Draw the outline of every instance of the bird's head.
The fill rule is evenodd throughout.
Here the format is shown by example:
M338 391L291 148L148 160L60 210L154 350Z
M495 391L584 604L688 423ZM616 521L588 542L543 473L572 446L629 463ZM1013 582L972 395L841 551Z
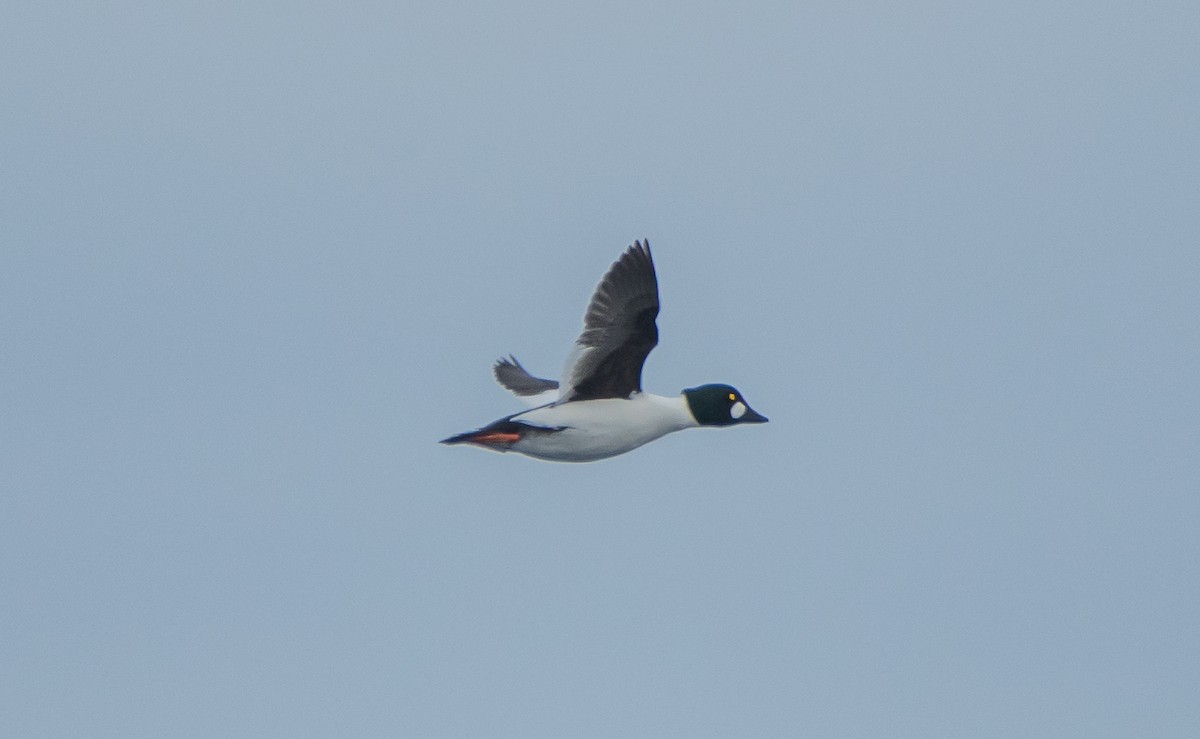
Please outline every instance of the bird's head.
M701 426L727 426L745 423L767 423L767 418L750 408L739 392L731 386L723 384L709 384L687 389L682 392L687 401L690 412Z

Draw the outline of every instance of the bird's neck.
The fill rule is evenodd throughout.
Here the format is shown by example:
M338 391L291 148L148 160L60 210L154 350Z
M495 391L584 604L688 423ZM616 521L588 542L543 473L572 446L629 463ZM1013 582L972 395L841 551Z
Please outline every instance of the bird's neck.
M641 393L640 398L647 402L652 403L676 429L695 427L700 425L693 415L686 399L682 394L675 396L663 396L646 393Z

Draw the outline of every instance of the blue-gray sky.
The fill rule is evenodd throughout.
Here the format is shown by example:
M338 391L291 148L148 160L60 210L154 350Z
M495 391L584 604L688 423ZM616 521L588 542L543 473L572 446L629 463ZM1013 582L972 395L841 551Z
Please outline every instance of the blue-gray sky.
M411 4L34 2L0 13L0 734L7 736L455 736L1192 737L1200 724L1200 94L1200 7L1195 2ZM522 407L491 382L490 361L512 351L535 373L558 372L592 287L625 245L644 236L653 242L662 291L661 342L646 366L646 387L663 394L708 381L732 382L772 421L768 426L681 432L615 460L560 466L433 443Z

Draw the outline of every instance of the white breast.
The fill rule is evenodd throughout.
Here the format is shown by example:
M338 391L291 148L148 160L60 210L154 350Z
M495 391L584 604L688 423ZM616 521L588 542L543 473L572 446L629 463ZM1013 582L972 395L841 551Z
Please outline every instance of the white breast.
M512 450L531 456L549 460L582 462L606 458L626 452L671 432L698 425L687 406L686 400L681 396L671 398L641 393L630 399L606 399L565 403L561 405L538 408L516 416L511 420L545 428L559 428L563 430L549 434L533 434L513 445Z

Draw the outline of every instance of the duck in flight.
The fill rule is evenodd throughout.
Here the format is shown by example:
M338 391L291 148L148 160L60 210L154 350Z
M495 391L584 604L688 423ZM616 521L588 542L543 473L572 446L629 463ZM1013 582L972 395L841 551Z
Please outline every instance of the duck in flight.
M538 405L533 409L504 417L481 428L444 439L443 444L469 444L501 452L513 451L539 459L564 462L590 462L622 454L674 431L701 426L723 427L747 423L763 423L769 419L751 409L739 391L726 384L709 384L683 390L678 396L666 397L641 391L642 366L659 338L655 319L660 311L657 281L648 241L639 241L628 247L600 281L585 312L584 327L565 366L562 383L530 375L514 357L500 359L492 366L496 381L511 392Z

